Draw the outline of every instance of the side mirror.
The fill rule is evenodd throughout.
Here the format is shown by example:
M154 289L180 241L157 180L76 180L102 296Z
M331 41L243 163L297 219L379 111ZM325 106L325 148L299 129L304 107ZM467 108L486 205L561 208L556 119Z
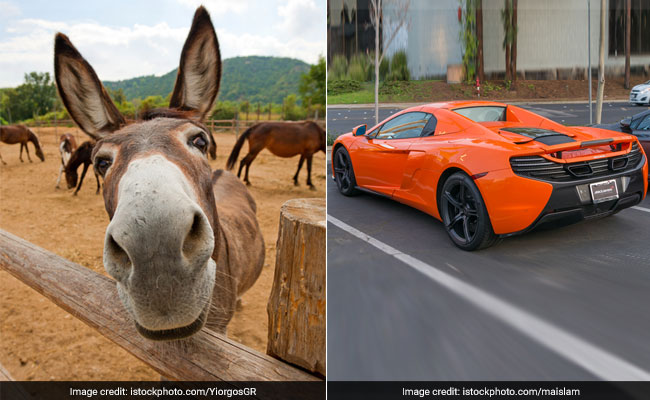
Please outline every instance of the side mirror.
M627 118L620 121L620 127L625 131L631 131L630 125L631 123L631 118Z
M362 136L366 134L367 126L368 125L364 124L353 128L352 132L354 136Z

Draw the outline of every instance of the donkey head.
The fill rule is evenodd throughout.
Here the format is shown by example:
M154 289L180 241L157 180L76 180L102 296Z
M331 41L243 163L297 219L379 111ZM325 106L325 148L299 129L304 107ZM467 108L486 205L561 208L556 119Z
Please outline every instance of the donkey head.
M149 339L160 340L176 339L192 335L204 325L213 293L219 248L218 222L212 188L212 173L206 156L212 142L209 130L200 122L212 107L218 91L221 72L221 62L217 38L207 11L201 6L196 12L190 32L182 51L180 65L169 108L146 113L145 119L128 125L111 100L94 71L65 35L58 33L55 40L55 76L60 95L71 116L86 134L97 140L92 156L94 169L105 179L103 194L106 210L111 220L105 235L104 264L106 271L116 280L120 299L134 319L138 332Z

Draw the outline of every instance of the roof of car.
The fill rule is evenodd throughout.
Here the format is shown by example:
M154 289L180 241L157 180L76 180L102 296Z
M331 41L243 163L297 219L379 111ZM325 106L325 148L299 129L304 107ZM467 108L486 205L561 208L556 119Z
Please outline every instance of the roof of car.
M450 110L458 108L473 107L485 106L489 106L506 107L507 104L490 101L468 100L458 100L460 101L455 101L439 102L426 104L421 106L423 111L427 110L438 109L445 109Z
M650 108L649 110L643 111L637 114L633 115L632 119L636 120L637 119L645 116L649 114L650 114Z

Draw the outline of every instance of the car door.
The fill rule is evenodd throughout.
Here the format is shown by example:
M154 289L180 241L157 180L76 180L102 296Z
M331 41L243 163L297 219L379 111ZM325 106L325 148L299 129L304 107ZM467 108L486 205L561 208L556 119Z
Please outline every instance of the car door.
M358 185L384 194L391 195L395 189L400 187L409 155L409 149L414 140L418 139L431 114L420 112L408 112L394 117L358 141L358 147L351 156L355 170L355 176Z
M650 154L650 114L646 114L648 115L643 116L637 120L633 120L630 126L632 132L638 139L644 150L646 155Z

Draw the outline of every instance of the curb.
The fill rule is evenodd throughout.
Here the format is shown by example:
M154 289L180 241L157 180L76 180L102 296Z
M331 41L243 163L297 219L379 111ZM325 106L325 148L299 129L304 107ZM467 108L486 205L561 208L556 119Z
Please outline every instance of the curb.
M555 100L533 99L527 100L504 101L500 100L485 100L488 101L503 102L507 104L518 105L543 104L588 104L588 99L584 100ZM374 103L369 104L343 104L327 105L327 109L357 109L374 108ZM380 103L378 107L381 108L398 108L402 109L416 106L420 106L429 103L423 102L416 103ZM629 103L629 99L613 99L609 100L604 100L603 104L610 103ZM595 106L595 99L591 101Z

